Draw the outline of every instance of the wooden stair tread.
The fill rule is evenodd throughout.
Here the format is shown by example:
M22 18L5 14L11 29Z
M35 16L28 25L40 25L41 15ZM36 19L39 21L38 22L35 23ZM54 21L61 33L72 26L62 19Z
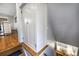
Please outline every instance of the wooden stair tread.
M24 52L23 52L18 56L25 56Z
M18 45L12 48L6 49L8 50L0 51L0 56L6 56L11 54L15 52L16 52L16 51L21 49L21 44Z

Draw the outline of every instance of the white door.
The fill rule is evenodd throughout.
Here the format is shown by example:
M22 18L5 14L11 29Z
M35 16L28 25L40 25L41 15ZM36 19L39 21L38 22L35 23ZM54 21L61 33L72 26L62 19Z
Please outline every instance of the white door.
M23 6L22 9L22 16L24 23L24 28L22 29L25 29L25 33L27 38L25 39L28 39L28 43L31 47L35 49L36 45L35 40L35 23L36 15L36 11L35 11L33 7L32 9L33 6L29 4L27 4ZM31 6L32 6L32 7L31 8Z

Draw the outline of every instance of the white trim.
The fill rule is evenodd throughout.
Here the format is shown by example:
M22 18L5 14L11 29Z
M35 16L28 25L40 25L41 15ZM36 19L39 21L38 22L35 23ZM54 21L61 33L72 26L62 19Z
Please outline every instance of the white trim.
M2 16L0 16L0 18L3 18L8 19L8 17Z
M78 54L78 47L67 44L60 42L56 41L57 48L59 51L59 48L66 49L64 50L69 51L70 49L74 50L72 49L76 50L74 54L74 56L77 56ZM64 46L64 47L63 48L63 46ZM65 46L66 46L66 47L65 48Z

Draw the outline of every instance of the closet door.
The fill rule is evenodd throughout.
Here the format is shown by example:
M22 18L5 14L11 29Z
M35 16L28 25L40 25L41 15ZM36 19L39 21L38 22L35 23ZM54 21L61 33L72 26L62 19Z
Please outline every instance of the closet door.
M35 7L31 4L27 4L23 6L22 11L22 18L24 22L24 28L22 29L26 29L23 31L25 31L25 35L27 40L27 42L26 41L25 39L25 43L27 43L33 48L36 49L36 45L35 38L36 40L35 35L35 24L36 20L35 22L36 16L36 12L34 8L32 7Z

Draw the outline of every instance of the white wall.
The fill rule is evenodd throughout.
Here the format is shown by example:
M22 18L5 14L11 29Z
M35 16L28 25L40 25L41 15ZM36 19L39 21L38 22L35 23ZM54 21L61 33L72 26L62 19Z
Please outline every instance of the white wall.
M47 39L47 30L46 32L47 26L47 8L46 4L26 4L25 8L24 6L25 10L22 10L26 12L24 14L23 16L22 14L23 18L21 18L21 11L17 6L17 12L18 18L17 16L18 20L17 18L18 22L18 25L20 25L19 29L18 27L19 36L20 34L19 38L20 36L20 41L25 42L26 43L28 38L26 37L28 36L27 33L27 28L28 28L24 21L25 20L30 19L30 22L29 27L30 25L29 30L30 31L29 34L30 34L29 39L31 40L28 40L32 43L34 42L32 41L35 41L34 44L34 47L36 43L36 48L31 47L35 50L38 51L45 46L46 43L45 43ZM26 7L27 7L27 8L26 9ZM22 13L23 13L24 12L22 12ZM18 14L19 14L19 15L18 16ZM31 24L31 22L32 22L32 23ZM24 38L24 39L23 40L23 38ZM33 45L33 44L32 44L32 45Z
M20 3L16 4L16 9L17 21L18 33L18 38L20 43L22 43L24 38L23 34L23 30L21 20L21 11L19 7L20 7Z
M0 14L2 14L10 16L16 16L16 4L14 3L0 3Z
M40 55L41 56L46 56L43 54L46 54L48 56L55 56L55 54L56 56L55 51L52 47L48 46Z
M11 29L13 30L17 30L17 23L15 23L15 17L13 16L8 16L8 21L11 25Z
M36 23L36 31L37 35L36 33L37 41L37 51L38 51L46 45L47 37L47 4L38 4L37 7L37 14L36 18L37 16Z

